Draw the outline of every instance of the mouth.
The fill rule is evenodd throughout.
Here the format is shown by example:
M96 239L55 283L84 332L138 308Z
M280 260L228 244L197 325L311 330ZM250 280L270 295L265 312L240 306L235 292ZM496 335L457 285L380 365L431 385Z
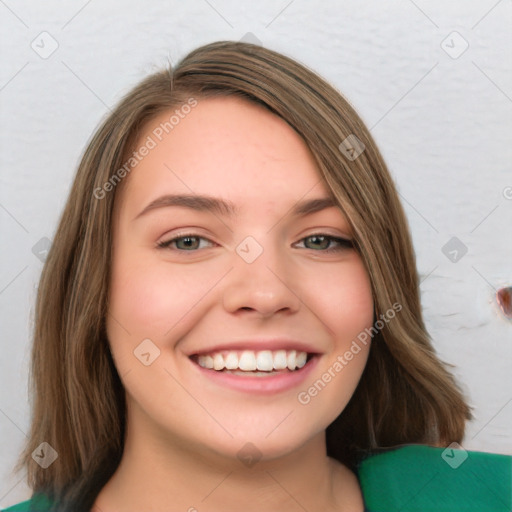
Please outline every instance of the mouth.
M241 391L263 393L273 393L292 388L302 382L316 364L320 354L297 350L280 349L276 350L221 350L209 353L193 354L189 357L201 374L211 379L215 382Z
M303 351L291 350L286 350L282 349L273 351L269 350L254 351L250 350L236 351L221 351L205 354L195 354L190 358L203 368L221 372L244 375L249 374L253 375L258 374L266 375L278 372L291 372L296 371L304 367L313 355Z

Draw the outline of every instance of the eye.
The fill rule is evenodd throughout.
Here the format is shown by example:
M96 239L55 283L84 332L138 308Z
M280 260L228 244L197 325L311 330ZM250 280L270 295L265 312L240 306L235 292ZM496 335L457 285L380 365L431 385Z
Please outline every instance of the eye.
M323 234L314 234L302 239L296 246L302 243L304 248L324 252L337 252L349 248L353 248L353 244L351 240ZM194 251L214 246L214 242L204 237L194 234L186 234L159 242L157 245L160 248L182 251Z
M174 250L185 251L193 251L204 248L213 246L213 242L203 237L193 234L185 234L168 240L162 241L157 244L159 248L165 248Z
M305 248L325 252L336 252L344 250L344 249L353 248L353 242L350 240L323 234L314 234L302 239L299 243L303 243Z

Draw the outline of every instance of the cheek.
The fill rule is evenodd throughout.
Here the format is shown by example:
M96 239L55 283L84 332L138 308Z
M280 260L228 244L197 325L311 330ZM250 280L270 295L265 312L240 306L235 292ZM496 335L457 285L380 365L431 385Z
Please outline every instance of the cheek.
M330 423L341 413L352 396L365 368L370 347L370 342L362 343L358 338L364 330L372 326L374 310L370 279L361 260L356 260L342 271L326 273L323 277L325 283L323 294L314 294L318 298L316 306L320 319L329 331L332 342L329 351L322 359L314 379L300 391L297 397L299 403L313 416L319 418L319 424L326 426L323 422Z
M127 331L148 337L152 335L161 338L191 311L208 289L208 284L212 277L201 275L201 271L184 268L176 269L168 266L149 263L145 264L132 264L126 261L117 265L113 270L110 299L110 311L117 321L123 324Z
M343 271L338 273L328 272L324 277L323 293L316 293L320 317L324 322L339 345L343 345L355 338L363 330L371 325L373 321L374 307L370 281L363 264L360 260L356 260Z
M143 336L148 337L164 329L168 330L171 326L165 322L166 317L172 323L172 315L178 303L174 298L174 294L166 290L165 282L150 267L126 267L119 265L113 273L111 284L110 303L110 316L123 326L127 332L132 333L137 337Z

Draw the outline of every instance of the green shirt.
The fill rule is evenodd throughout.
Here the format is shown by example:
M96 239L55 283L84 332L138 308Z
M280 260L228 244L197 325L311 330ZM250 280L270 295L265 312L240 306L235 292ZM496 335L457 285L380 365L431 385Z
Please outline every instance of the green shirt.
M500 455L481 452L439 448L420 445L406 445L387 449L379 450L363 460L356 469L364 500L366 512L512 512L512 456ZM30 500L6 509L5 512L51 512L50 503L43 497L35 497Z

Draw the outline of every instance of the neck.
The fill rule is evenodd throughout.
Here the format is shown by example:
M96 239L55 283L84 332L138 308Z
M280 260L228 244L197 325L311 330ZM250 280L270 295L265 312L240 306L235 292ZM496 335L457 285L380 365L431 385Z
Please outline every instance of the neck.
M197 447L165 437L149 436L147 432L138 432L128 426L122 461L113 476L97 497L93 511L97 509L103 512L133 512L137 511L158 512L169 509L187 512L233 512L242 510L249 512L292 510L360 512L364 509L360 491L355 475L344 466L326 455L325 432L320 433L300 448L285 456L270 460L242 460L222 456L203 447Z

